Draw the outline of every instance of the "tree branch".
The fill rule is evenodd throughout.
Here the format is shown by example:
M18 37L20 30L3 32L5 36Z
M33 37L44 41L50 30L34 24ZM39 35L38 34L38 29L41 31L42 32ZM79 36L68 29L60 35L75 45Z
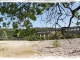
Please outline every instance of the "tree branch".
M74 16L71 16L68 27L70 27L72 19Z
M67 8L71 11L72 15L70 19L68 27L70 27L73 16L74 17L76 10L77 12L80 8L80 6L79 6L73 10L69 7L66 7L62 2L62 5L66 8Z
M77 7L77 8L72 11L72 15L70 19L68 27L70 27L73 16L74 17L76 10L77 12L80 8L80 6Z
M72 11L73 12L75 12L79 10L80 8L80 6L77 7L77 8Z

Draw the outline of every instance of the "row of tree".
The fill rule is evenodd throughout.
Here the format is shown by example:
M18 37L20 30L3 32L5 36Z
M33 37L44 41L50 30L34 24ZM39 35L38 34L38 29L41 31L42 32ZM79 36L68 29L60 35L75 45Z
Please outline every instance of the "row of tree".
M28 29L0 29L0 39L9 39L7 40L13 39L17 39L17 40L21 38L23 38L34 35L35 33L36 35L36 30L33 28L29 28L31 29L26 30Z
M54 40L54 39L80 38L80 35L75 34L73 32L69 32L69 34L67 36L65 32L63 36L61 31L59 30L56 32L56 35L55 35L55 31L52 31L51 33L46 36L39 36L37 34L36 28L30 28L28 32L26 29L0 29L0 38L1 40L29 40L29 41L36 41L36 40ZM38 28L37 30L40 31L41 30L42 32L43 28ZM45 29L48 29L48 28L45 28ZM42 30L41 29L42 29Z

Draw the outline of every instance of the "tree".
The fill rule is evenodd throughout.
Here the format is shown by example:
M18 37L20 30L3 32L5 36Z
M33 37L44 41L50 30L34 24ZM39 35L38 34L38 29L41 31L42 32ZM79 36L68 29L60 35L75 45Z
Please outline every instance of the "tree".
M61 27L59 21L61 21L65 23L66 24L65 20L67 19L65 18L70 18L69 21L68 27L70 27L71 23L73 18L77 18L77 20L80 20L80 2L75 3L77 2L61 2L59 3L47 4L48 8L45 10L47 17L46 15L46 19L43 19L41 16L42 19L41 20L46 23L50 23L54 21L55 22L51 24L53 24L53 26L57 24L60 28ZM73 9L74 5L75 7L76 5L78 6ZM80 22L76 22L78 25ZM49 5L50 5L50 6L49 7Z
M58 20L54 23L57 24L60 26L60 22L59 24L58 21L63 21L64 23L64 19L69 16L70 16L69 24L68 27L70 27L72 19L74 18L78 18L76 19L80 20L80 16L79 12L80 8L80 6L79 4L76 8L72 9L72 6L76 4L76 2L67 2L53 3L30 3L16 2L14 3L13 1L12 3L8 2L2 2L4 3L0 2L0 13L3 17L0 17L0 21L2 21L4 26L7 25L8 25L12 22L14 22L13 25L17 26L17 28L23 25L23 21L24 22L27 20L34 20L35 21L36 20L36 16L39 15L43 14L45 12L49 13L47 14L47 18L45 19L48 19L44 21L46 21L46 23L51 21L52 20L56 20L54 19ZM4 18L3 20L4 17L5 16L5 20L8 20L8 22L3 22ZM77 3L80 4L80 2ZM64 17L61 16L65 15L64 16ZM68 12L70 13L67 13Z
M26 31L26 36L30 34L31 31L30 31L32 27L32 23L28 20L27 20L23 23L23 27L27 28L24 30L26 30L25 33Z

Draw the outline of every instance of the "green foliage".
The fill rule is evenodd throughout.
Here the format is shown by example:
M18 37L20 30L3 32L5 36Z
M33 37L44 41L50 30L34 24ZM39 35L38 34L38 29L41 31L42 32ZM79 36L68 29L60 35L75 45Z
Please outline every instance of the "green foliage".
M38 41L39 40L37 34L35 32L33 35L27 36L27 40L32 41Z
M55 38L53 38L55 34L55 32L53 30L48 36L50 40L51 38L51 40Z
M10 35L10 37L9 35L7 40L14 40L14 39L13 35Z
M73 38L77 38L79 36L77 34L71 33L67 35L66 36L67 39Z
M28 20L25 20L27 21L24 21L23 27L27 27L25 28L28 29L32 27L32 23Z
M42 36L41 37L36 34L36 31L35 28L30 28L28 32L26 31L26 29L16 29L15 31L14 29L0 29L0 39L2 39L3 37L5 37L4 39L8 39L8 40L14 40L14 39L17 40L19 38L23 40L29 40L29 41L38 41L38 40L54 40L57 39L58 40L58 39L70 39L70 38L80 38L80 35L74 34L72 31L70 34L64 34L63 36L60 31L57 31L56 36L55 36L55 32L54 31L50 33L49 35L44 37L44 36ZM7 38L5 36L6 36L7 33ZM3 31L5 31L3 34ZM5 33L5 32L7 32ZM5 34L5 36L4 35ZM19 34L19 35L18 34Z
M0 22L4 21L3 20L3 18L0 18Z
M2 36L3 40L7 40L8 38L6 31L3 31Z
M20 32L21 31L17 32L17 37L20 37Z
M13 21L12 27L15 29L19 28L18 27L18 23L14 22Z
M75 12L75 17L78 18L79 13L77 12Z
M14 37L21 38L26 35L23 34L25 34L24 30L18 29L17 28L14 32L13 38Z
M57 31L55 35L55 31L52 32L48 35L49 39L53 40L54 39L61 39L63 37L61 33L62 32Z
M58 48L56 47L60 47L60 45L59 40L55 40L52 45L54 46L52 47Z
M3 22L3 27L6 27L6 22Z
M46 37L45 35L44 40L48 40L49 39L47 35Z
M41 35L40 40L45 40L47 38L43 36L42 37Z
M80 23L80 22L77 22L76 25L79 25Z
M78 20L80 20L80 15L78 15Z
M1 41L3 39L2 34L3 36L3 31L5 31L7 35L7 39L9 40L13 40L14 39L14 35L13 37L14 33L15 30L13 29L4 29L0 28L0 35L1 39L0 37Z
M4 16L6 14L6 17L4 19L8 20L9 22L12 21L13 23L12 24L13 26L12 27L15 28L15 29L18 28L18 25L23 23L23 22L25 23L27 20L26 20L27 18L28 20L34 20L35 21L36 20L36 15L38 15L38 14L42 14L43 9L40 8L42 6L37 3L20 3L20 2L17 2L17 3L11 2L9 3L9 2L2 2L0 3L0 14ZM2 19L3 17L0 17L0 21L3 21L3 19ZM15 22L13 21L12 20L16 20ZM45 7L47 7L47 5ZM5 25L2 25L5 26ZM9 17L7 18L7 17ZM9 20L8 19L9 18ZM9 20L11 20L9 21ZM6 18L7 18L7 19ZM16 20L17 19L17 20ZM4 24L4 23L3 24Z
M14 32L14 37L21 38L25 39L23 40L28 40L32 41L33 40L37 40L36 30L33 28L28 28L26 29L16 29Z
M4 20L4 19L8 20L8 22L12 22L10 21L14 22L12 23L12 27L16 29L19 27L22 27L23 25L27 26L25 24L28 19L30 21L31 20L35 21L37 17L37 15L39 15L43 14L44 11L48 11L51 10L51 12L53 8L58 6L60 9L61 10L65 11L66 13L65 8L68 9L72 10L72 8L71 8L74 4L75 3L77 2L67 2L53 3L29 3L15 2L0 2L0 14L4 16L5 17L3 20L3 17L0 17L0 22ZM76 15L74 17L78 18L79 19L80 19L79 16L79 12L76 11L73 15ZM6 26L7 22L6 21L4 24L3 22L3 26ZM62 13L58 13L58 14L62 14L60 15L61 18L61 15L64 15ZM57 12L59 10L57 7ZM23 24L19 26L18 27L19 24ZM17 20L15 22L13 20ZM63 7L64 4L65 7ZM5 16L6 13L6 18ZM7 24L9 25L10 23Z
M56 36L54 36L56 40L57 39L61 39L62 37L62 35L60 31L57 31L56 34Z

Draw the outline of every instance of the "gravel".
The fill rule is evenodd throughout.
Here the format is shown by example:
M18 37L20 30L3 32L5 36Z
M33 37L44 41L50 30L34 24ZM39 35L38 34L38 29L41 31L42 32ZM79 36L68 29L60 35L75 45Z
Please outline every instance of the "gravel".
M60 47L54 48L52 45L52 44L54 41L55 40L50 40L42 41L39 43L36 44L38 45L33 44L32 47L38 51L42 53L41 54L40 57L41 55L44 56L42 55L47 56L67 56L65 57L72 56L80 56L80 38L76 38L74 39L70 39L66 40L68 39L61 40L63 39L59 40L60 44Z
M39 52L39 54L35 53L34 55L29 55L28 57L43 56L56 56L69 57L76 56L80 56L80 38L77 38L73 39L67 39L69 40L65 39L60 39L59 41L60 45L61 46L56 48L52 45L54 41L55 40L51 40L37 41L0 41L0 51L3 51L1 52L0 53L0 57L17 57L15 56L20 57L27 57L26 54L22 55L16 55L15 52L22 51L24 48L24 50L29 49L33 50L37 52Z

